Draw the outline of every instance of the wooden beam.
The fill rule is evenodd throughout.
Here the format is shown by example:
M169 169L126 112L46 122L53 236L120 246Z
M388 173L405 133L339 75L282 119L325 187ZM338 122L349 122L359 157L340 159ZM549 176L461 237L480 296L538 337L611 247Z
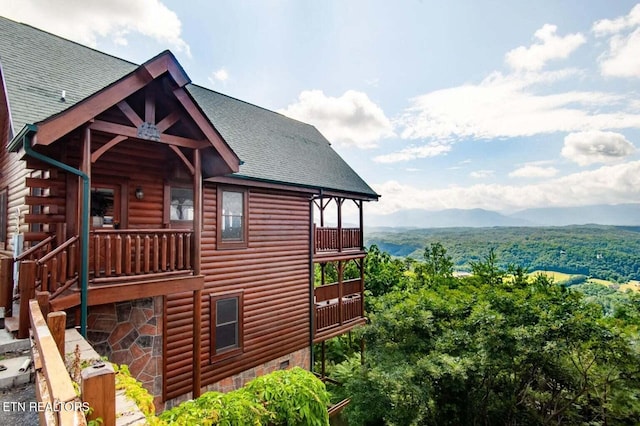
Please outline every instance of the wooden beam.
M172 126L181 119L182 114L178 111L173 111L162 119L156 126L159 132L164 132Z
M102 284L89 287L88 300L89 306L105 304L170 294L197 290L203 288L204 284L204 276L185 276L129 283L111 284ZM61 296L55 299L51 300L51 306L53 310L65 309L80 304L79 292L71 296ZM145 276L140 274L139 279L144 280ZM64 300L70 297L74 300Z
M192 175L194 175L195 171L194 167L191 163L184 155L181 150L177 147L173 145L169 147L174 151L187 167ZM197 151L199 150L194 150Z
M153 78L156 78L165 73L168 73L173 79L179 87L182 87L190 82L189 78L170 51L166 51L142 65Z
M35 342L40 354L40 358L50 391L51 399L61 402L65 402L72 401L77 397L62 357L58 356L58 348L40 311L39 306L36 300L32 300L27 306L32 330Z
M114 147L121 142L129 138L126 136L118 135L113 138L108 142L93 153L91 155L91 162L94 163L105 153L110 149Z
M125 100L123 100L117 104L118 107L125 115L135 127L138 127L144 122Z
M39 124L35 144L42 145L49 145L66 134L86 123L118 102L139 90L149 83L152 79L146 69L139 69L108 87L78 103L65 112L57 115Z
M152 88L153 85L150 85L145 88L145 122L153 124L157 123L156 122L156 113L155 94Z
M186 91L182 88L177 88L173 92L177 99L189 114L198 127L216 150L232 172L239 172L240 161L238 157L224 140L213 126L196 105Z
M97 120L89 126L93 130L109 133L116 135L121 135L133 138L138 138L138 132L137 128L99 120ZM174 145L192 149L204 148L210 146L207 141L200 141L182 137L164 134L162 134L160 140L158 142L170 145Z

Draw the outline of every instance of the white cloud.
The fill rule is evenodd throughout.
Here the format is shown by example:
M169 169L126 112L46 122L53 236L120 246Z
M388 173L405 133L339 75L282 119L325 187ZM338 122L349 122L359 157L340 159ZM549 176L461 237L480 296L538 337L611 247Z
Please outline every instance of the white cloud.
M226 83L225 82L230 78L229 74L227 70L223 68L219 69L219 70L212 72L208 79L211 84L214 85L218 82Z
M290 117L315 125L330 141L360 148L374 148L380 139L394 136L391 122L385 115L382 109L377 105L363 92L349 90L339 97L326 96L321 90L311 90L301 92L296 102L278 111Z
M600 67L602 75L613 77L640 77L640 28L638 28L629 35L615 35L610 38L609 43L609 51L600 57Z
M635 153L636 147L621 134L612 132L594 131L569 133L564 139L564 144L561 154L565 157L583 166L596 163L607 163L619 161Z
M567 57L580 46L586 42L585 37L579 33L567 35L563 37L556 35L557 26L546 24L538 30L533 35L540 43L534 43L530 47L520 46L508 52L505 56L505 60L511 68L518 70L537 71L541 70L548 61L555 59L561 59Z
M376 214L387 214L406 209L417 209L438 210L452 208L470 209L475 208L502 211L512 211L535 207L574 206L597 204L612 204L627 203L640 198L640 160L611 166L604 166L596 170L582 172L530 185L479 184L466 187L455 186L442 189L425 189L390 181L372 187L382 196L380 201L368 207L368 212Z
M640 25L640 4L636 4L632 9L629 14L612 20L606 19L598 20L593 24L592 29L596 36L603 36L618 33L635 26Z
M606 19L595 22L592 28L592 30L597 37L609 36L608 45L608 51L602 54L599 59L600 70L603 76L614 77L640 77L640 27L640 4L634 6L628 15L611 20Z
M29 24L72 40L95 47L99 37L110 37L116 44L127 45L127 34L134 32L154 39L158 42L167 44L171 49L190 55L189 45L181 38L181 21L175 13L158 0L115 0L107 1L99 0L67 1L33 0L4 0L0 5L0 15Z
M432 143L424 146L412 146L393 153L376 156L373 160L379 163L393 163L412 160L420 158L424 158L433 157L447 153L451 150L451 144L436 143Z
M435 91L416 97L398 120L398 125L402 128L401 137L408 139L431 139L451 141L462 138L487 139L519 137L562 132L640 127L640 115L636 109L626 105L632 101L631 96L599 92L569 91L546 94L536 93L540 87L547 88L549 84L581 74L574 70L561 70L556 72L504 74L495 71L478 84L469 84ZM612 107L616 107L617 111L611 112Z
M509 177L528 178L548 178L558 175L558 170L553 167L543 167L538 165L528 164L523 166L516 169L509 173Z
M471 177L475 179L485 179L494 176L495 172L492 170L477 170L479 171L474 171L470 173L470 177Z

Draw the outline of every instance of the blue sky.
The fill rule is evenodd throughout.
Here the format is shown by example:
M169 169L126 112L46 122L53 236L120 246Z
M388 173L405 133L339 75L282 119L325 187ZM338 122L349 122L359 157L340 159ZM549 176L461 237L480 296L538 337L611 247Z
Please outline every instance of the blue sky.
M357 172L383 196L379 202L367 205L367 214L387 214L403 209L483 208L507 213L531 207L570 206L640 202L640 6L632 1L346 1L230 1L88 0L82 1L4 0L0 5L0 14L50 31L139 64L165 49L173 50L193 82L316 125Z

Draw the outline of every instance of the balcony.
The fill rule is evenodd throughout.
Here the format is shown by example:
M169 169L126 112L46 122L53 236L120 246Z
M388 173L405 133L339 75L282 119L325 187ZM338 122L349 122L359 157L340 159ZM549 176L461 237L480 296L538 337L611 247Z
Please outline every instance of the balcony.
M360 228L318 227L314 225L314 258L318 260L321 259L324 261L337 260L356 257L364 257L362 237L362 232Z
M90 272L91 282L95 284L115 282L123 282L179 275L190 275L193 271L192 247L193 231L185 229L153 229L101 230L92 231L90 240Z
M365 322L364 313L364 305L363 292L364 288L362 279L358 278L357 279L347 280L341 283L335 283L316 287L314 291L315 317L314 316L315 334L314 342L316 343L344 333L356 326Z

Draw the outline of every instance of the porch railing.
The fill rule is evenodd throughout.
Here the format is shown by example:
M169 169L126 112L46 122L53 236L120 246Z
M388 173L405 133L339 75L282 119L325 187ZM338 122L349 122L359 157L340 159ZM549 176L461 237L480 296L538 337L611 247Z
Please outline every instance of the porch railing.
M344 250L360 250L362 247L361 232L360 228L346 228L318 227L314 226L314 236L315 240L314 244L315 252L327 252L336 251L340 252Z
M51 299L56 297L78 281L78 272L76 264L78 257L78 236L74 236L43 256L36 260L36 286L42 291L48 291L51 295Z
M129 229L125 230L93 230L91 237L91 247L90 272L94 283L115 281L138 280L143 275L148 276L178 274L192 271L193 260L192 253L193 231L186 229Z
M363 282L359 277L357 279L347 280L342 283L337 283L316 287L314 291L315 301L315 325L316 331L320 331L364 317L363 304Z

